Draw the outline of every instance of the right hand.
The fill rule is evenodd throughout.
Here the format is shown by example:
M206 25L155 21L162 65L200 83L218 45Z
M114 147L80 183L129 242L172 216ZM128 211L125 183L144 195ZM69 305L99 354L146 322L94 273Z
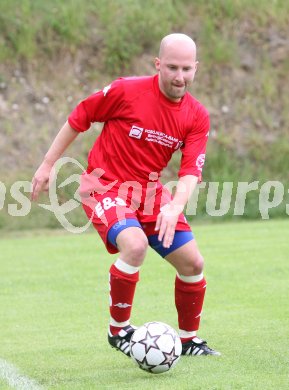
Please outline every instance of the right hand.
M179 216L183 210L182 206L175 205L171 202L163 206L160 211L158 215L156 223L155 230L159 232L158 236L158 240L162 242L164 248L168 248L172 245L174 238L175 232L175 228L178 221Z
M31 200L35 202L38 198L40 193L43 192L47 192L49 188L49 183L51 172L53 173L54 172L54 168L50 165L44 162L39 166L39 167L34 175L33 179L32 180L32 191Z

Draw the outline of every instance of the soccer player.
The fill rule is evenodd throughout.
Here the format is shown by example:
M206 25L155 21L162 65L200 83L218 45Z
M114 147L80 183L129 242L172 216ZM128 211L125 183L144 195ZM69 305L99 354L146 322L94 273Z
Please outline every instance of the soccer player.
M203 274L204 261L190 227L183 214L184 208L201 175L209 129L209 113L187 90L194 78L197 69L196 46L193 40L185 34L170 34L162 39L158 58L154 59L157 75L142 77L119 78L100 91L91 95L76 106L54 140L32 181L33 186L32 199L36 200L40 192L48 189L49 176L54 164L79 133L88 130L93 122L103 122L104 126L89 154L87 171L82 175L80 190L84 209L101 237L109 253L118 253L118 257L110 269L110 320L107 339L111 345L129 356L129 342L135 328L130 322L131 309L141 266L145 258L148 245L176 269L175 288L175 304L178 316L179 332L183 346L182 355L219 355L220 353L210 348L205 341L197 337L206 288L206 281ZM183 152L174 196L159 181L161 170L166 167L173 153L179 149Z

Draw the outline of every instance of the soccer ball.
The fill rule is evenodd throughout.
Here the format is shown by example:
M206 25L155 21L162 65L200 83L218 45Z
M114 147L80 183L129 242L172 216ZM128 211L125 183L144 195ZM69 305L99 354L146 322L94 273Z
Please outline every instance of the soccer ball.
M143 370L156 374L168 371L176 365L180 358L182 349L182 345L179 337L175 330L170 326L161 322L149 322L136 329L131 338L130 345L130 355L134 362Z

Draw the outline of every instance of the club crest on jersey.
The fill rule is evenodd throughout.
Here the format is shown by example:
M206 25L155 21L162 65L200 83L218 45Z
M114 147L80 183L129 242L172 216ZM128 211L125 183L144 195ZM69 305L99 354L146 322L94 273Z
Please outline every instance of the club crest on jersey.
M197 159L196 161L196 165L200 171L201 171L205 161L205 154L200 154Z
M103 93L105 97L106 95L110 89L111 87L111 85L109 85L103 88Z
M140 139L144 130L145 129L134 125L131 128L129 135L130 137Z

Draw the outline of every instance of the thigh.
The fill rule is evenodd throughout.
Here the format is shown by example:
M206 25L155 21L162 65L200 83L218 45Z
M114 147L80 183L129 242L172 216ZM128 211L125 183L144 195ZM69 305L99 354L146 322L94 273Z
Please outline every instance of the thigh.
M203 270L204 262L203 258L199 250L197 243L195 239L193 239L178 248L167 255L165 258L177 271L180 274L186 276L191 276L200 274Z
M93 225L98 232L104 243L109 253L116 253L119 251L117 247L109 242L107 236L110 229L117 224L130 219L137 220L136 213L128 207L126 202L118 196L118 193L114 191L110 191L104 194L93 193L88 198L82 198L82 206L88 218L92 221Z
M119 257L125 262L130 265L137 267L141 266L144 260L146 253L148 245L148 241L146 236L142 229L137 227L129 227L122 230L118 235L116 239L117 246L119 250Z
M190 241L194 239L193 233L189 230L187 231L176 231L174 235L173 241L170 247L165 247L163 246L163 242L158 240L158 234L148 235L148 238L149 244L152 248L153 249L164 258L165 258L171 253L175 251Z

